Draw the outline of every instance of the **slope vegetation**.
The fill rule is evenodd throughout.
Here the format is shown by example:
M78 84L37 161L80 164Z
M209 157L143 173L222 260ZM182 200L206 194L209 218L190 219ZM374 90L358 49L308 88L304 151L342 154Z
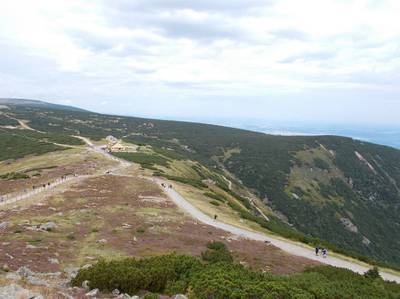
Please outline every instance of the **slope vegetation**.
M398 217L400 210L400 151L392 148L335 136L290 137L276 136L218 126L190 123L103 115L89 112L16 105L7 102L7 108L2 112L11 117L28 121L30 127L48 134L80 135L99 140L110 135L140 146L150 145L159 152L153 153L152 161L138 153L124 158L133 159L157 174L183 181L171 170L179 166L180 159L193 161L191 170L194 176L187 177L183 182L203 188L203 180L212 179L220 189L215 192L230 192L226 178L244 190L250 191L266 205L275 211L266 225L289 229L295 235L300 231L305 241L318 242L317 237L335 244L338 251L345 249L388 263L399 266L400 228ZM255 222L262 218L244 201L238 206L245 209L240 212L245 218L254 217ZM167 158L168 154L175 156Z

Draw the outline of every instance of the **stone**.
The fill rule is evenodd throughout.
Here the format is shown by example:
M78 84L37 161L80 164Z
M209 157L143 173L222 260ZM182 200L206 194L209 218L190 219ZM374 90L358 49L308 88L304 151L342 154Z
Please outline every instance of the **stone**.
M88 269L92 267L92 264L85 264L85 265L80 268L80 269L84 270Z
M79 269L78 267L68 267L64 269L65 274L66 272L67 278L68 276L71 280L73 279L77 276Z
M17 272L21 277L25 277L26 278L33 275L34 274L28 267L24 266L20 267L17 271Z
M41 279L40 278L35 276L35 273L25 266L21 266L17 271L17 274L26 279L27 281L28 282L33 285L37 285L48 286L48 284L45 280Z
M36 249L37 247L33 245L29 244L25 247L28 249Z
M10 270L8 265L6 264L5 263L2 267L2 270L5 272L9 272L9 270Z
M48 261L52 264L59 264L59 260L56 258L48 258Z
M5 229L9 226L9 222L1 222L0 225L0 229Z
M82 282L82 288L86 289L84 290L89 290L89 282L90 281L86 280Z
M98 295L99 291L98 289L94 289L89 292L85 294L85 296L90 297L94 297Z
M0 298L5 299L43 299L43 296L37 293L30 292L30 291L25 289L18 285L14 284L8 284L10 285L2 286L0 288Z
M119 295L120 293L121 292L117 289L114 289L112 292L113 295Z
M171 298L174 299L188 299L188 297L182 294L178 294L176 295L175 295Z
M55 229L56 228L56 224L53 222L46 222L48 223L40 224L38 228L41 230L46 231L51 231Z
M101 239L96 241L98 242L96 243L105 244L108 242L106 239Z

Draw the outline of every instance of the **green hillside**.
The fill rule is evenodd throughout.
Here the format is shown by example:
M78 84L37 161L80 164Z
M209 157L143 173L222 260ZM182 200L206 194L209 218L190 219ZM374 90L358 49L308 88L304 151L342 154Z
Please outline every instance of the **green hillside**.
M285 223L310 237L318 237L333 243L340 249L350 250L390 264L400 266L400 221L398 216L400 211L400 151L392 148L335 136L290 137L286 136L276 136L219 126L171 121L166 121L105 115L82 111L45 108L36 106L7 104L9 109L2 111L13 118L26 120L32 128L55 135L82 135L97 140L111 134L127 142L152 145L159 149L167 148L179 155L198 161L217 172L228 171L235 180L250 189L269 206L279 212L281 223Z

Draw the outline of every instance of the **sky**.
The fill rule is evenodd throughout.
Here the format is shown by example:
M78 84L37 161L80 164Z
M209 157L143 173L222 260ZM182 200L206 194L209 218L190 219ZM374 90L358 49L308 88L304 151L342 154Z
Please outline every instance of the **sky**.
M219 119L277 121L309 121L315 123L343 123L400 125L400 1L396 0L202 0L175 0L45 1L4 1L0 0L0 96L46 100L55 103L74 105L99 112L160 118L194 120Z

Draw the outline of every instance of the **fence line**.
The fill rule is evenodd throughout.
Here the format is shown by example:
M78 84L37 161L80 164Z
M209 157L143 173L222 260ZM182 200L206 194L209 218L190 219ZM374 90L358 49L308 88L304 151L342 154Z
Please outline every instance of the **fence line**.
M52 189L60 184L65 183L74 179L85 177L89 177L91 175L80 175L74 174L72 175L68 175L62 176L55 181L32 186L31 189L26 189L22 191L7 194L3 195L0 195L0 206L8 204L17 202L18 201L40 193L44 191Z

